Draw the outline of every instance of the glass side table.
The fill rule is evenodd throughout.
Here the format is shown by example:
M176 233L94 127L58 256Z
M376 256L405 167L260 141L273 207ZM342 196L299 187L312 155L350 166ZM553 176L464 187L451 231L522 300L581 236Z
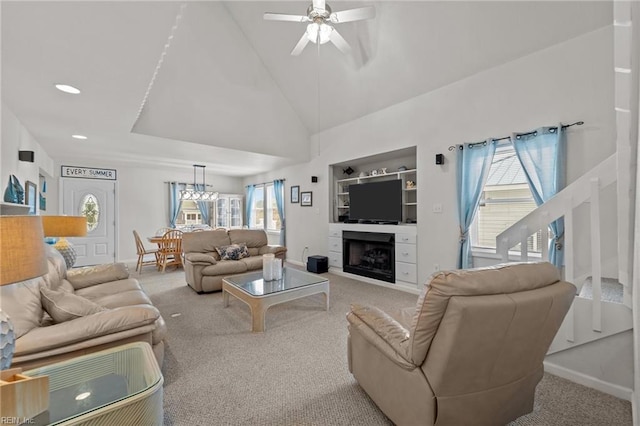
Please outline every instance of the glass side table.
M126 424L147 425L163 425L163 377L150 345L141 341L116 347L23 372L28 376L49 375L49 392L50 398L49 409L34 418L29 425L78 425L103 424L122 425Z

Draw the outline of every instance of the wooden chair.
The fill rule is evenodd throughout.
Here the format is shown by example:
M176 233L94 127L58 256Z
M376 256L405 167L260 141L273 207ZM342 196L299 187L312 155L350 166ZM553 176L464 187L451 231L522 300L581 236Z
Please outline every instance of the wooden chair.
M148 266L150 265L157 266L159 257L157 249L149 249L145 248L143 243L137 231L133 230L137 253L138 257L136 269L141 275L142 266ZM153 255L155 259L151 260L145 260L146 255Z
M159 244L158 255L159 256L158 263L158 269L164 273L167 266L175 265L177 267L182 266L182 240L183 232L179 230L170 230L164 234Z
M172 230L172 228L167 227L163 227L156 230L155 235L158 236L162 236L167 232Z

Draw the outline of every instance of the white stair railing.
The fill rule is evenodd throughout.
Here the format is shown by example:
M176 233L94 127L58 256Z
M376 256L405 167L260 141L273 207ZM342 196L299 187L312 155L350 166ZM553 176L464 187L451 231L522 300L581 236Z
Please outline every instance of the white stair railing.
M603 331L602 318L602 295L601 208L600 195L602 190L617 181L617 156L614 154L572 183L549 200L496 237L497 252L505 262L509 260L510 250L520 243L519 261L527 261L529 257L527 239L538 232L542 233L542 260L548 260L549 256L547 247L549 223L564 217L565 225L563 250L564 250L565 267L564 271L566 280L572 282L576 279L576 260L574 247L575 225L575 210L584 203L589 203L591 250L590 257L591 269L588 274L591 278L593 296L591 312L591 329L595 332ZM573 309L568 316L565 337L570 342L574 341L574 320Z

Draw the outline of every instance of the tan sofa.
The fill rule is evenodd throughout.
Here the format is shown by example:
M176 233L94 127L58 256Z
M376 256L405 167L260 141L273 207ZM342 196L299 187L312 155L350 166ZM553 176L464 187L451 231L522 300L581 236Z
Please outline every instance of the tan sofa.
M276 258L283 259L287 250L284 246L268 245L266 233L262 230L234 229L236 230L216 230L185 233L183 237L184 267L188 285L198 293L218 291L222 290L222 278L228 276L262 269L262 254L273 253ZM248 246L249 257L237 260L221 260L216 248L244 242Z
M166 335L166 326L163 319L141 287L137 280L130 278L126 265L119 263L67 270L64 259L56 249L47 245L48 273L41 277L0 287L0 306L10 317L16 337L16 348L11 367L32 368L134 341L142 341L151 344L158 362L162 366L164 351L164 339Z
M461 270L436 273L425 287L411 316L398 316L398 321L374 307L353 305L347 317L349 324L348 353L349 369L362 387L383 412L397 425L467 425L504 424L532 411L536 385L542 378L544 357L574 298L576 291L575 285L560 280L558 270L549 263L503 265L475 270Z

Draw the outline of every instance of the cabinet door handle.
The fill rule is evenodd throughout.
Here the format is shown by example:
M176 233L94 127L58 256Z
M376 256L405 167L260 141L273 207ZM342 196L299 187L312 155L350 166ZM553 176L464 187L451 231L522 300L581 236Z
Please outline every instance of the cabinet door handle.
M403 252L402 254L403 256L407 256L410 254L407 252Z
M409 273L407 272L402 272L403 275L409 275Z

